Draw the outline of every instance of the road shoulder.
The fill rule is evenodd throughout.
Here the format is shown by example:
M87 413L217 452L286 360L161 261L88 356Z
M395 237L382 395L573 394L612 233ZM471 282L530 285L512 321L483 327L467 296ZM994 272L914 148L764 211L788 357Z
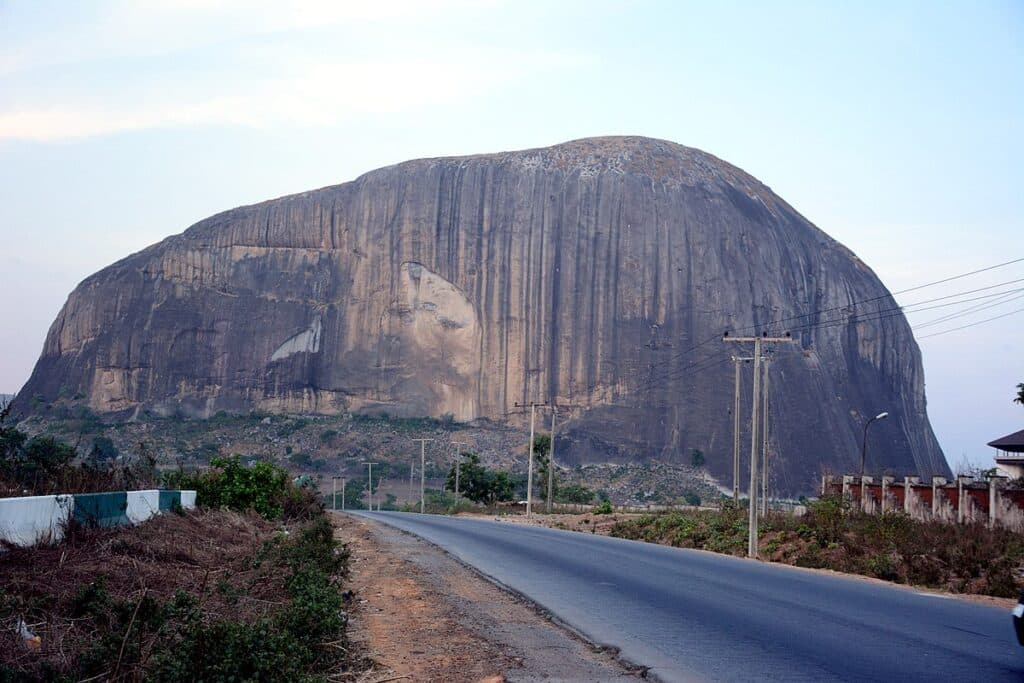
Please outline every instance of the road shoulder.
M529 604L495 586L434 545L389 526L347 515L336 515L337 538L348 545L351 555L351 583L357 606L350 617L350 636L377 665L369 680L462 681L636 681L639 674L625 670L609 653L599 652L541 615Z

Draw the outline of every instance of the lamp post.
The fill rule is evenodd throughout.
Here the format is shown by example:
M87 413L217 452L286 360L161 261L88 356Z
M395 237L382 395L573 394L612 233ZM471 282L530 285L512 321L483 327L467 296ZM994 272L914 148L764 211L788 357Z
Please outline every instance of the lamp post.
M870 425L877 420L888 418L889 412L882 412L868 420L864 426L864 430L862 444L862 454L860 472L861 481L863 480L866 457L867 433Z

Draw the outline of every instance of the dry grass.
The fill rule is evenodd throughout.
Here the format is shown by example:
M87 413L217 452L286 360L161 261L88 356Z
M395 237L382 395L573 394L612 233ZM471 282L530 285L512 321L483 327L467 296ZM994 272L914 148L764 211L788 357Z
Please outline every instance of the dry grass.
M868 515L851 509L839 499L826 498L811 505L808 515L798 518L783 514L772 514L761 523L760 555L781 563L858 574L895 582L968 594L1014 598L1024 586L1024 535L1002 528L990 529L981 524L962 525L917 521L903 514ZM728 506L719 511L672 512L621 522L613 527L610 535L682 547L702 549L736 555L745 555L747 539L746 511Z
M167 639L153 613L188 595L191 614L200 613L202 623L254 624L267 619L289 603L287 561L267 550L279 546L280 527L256 515L224 511L213 511L161 516L139 527L110 530L72 529L62 545L31 548L6 548L0 565L0 674L12 671L36 680L47 680L82 672L82 658L95 648L102 632L124 640L107 647L106 680L140 680L146 677L147 666L160 638ZM16 626L22 618L41 643L37 650L29 649L17 633ZM147 629L132 623L150 617Z

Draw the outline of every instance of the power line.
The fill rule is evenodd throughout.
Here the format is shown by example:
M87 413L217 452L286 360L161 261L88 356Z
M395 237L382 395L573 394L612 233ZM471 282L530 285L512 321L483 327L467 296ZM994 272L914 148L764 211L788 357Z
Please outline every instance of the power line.
M1015 296L1009 296L1014 293L1012 291L1005 296L999 298L1000 300L977 305L958 312L952 313L924 323L913 326L915 331L980 311L985 310L1006 304L1024 297L1024 294L1019 294Z
M918 312L922 310L930 310L930 308L921 309L917 311L905 311L907 309L932 303L992 289L998 287L1024 282L1024 277L983 287L916 302L911 304L899 305L886 309L882 309L868 313L870 315L891 311ZM814 313L795 316L764 324L764 329L768 329L776 324L807 317L811 315L834 312L854 308L859 305L872 302L891 297L887 295L821 310ZM972 299L952 302L931 308L937 308L950 305L956 305L986 298L994 297L1009 293L1024 291L1024 287L1018 289L995 293ZM815 327L818 323L809 323L789 329L796 330ZM820 321L826 323L839 319L834 318L830 320Z
M760 329L765 330L783 323L850 308L888 298L892 298L896 295L911 292L986 272L1024 261L1024 256L1004 262L897 291L861 300L855 300L842 305L813 311L788 317L757 324L732 329L733 333ZM1010 284L1024 282L1024 277L954 294L908 305L913 306L963 295L983 291ZM679 352L667 360L670 361L688 354L719 339L717 334Z
M905 293L944 283L996 269L1009 265L1024 261L1024 256L1005 262L966 273L950 277L922 285L894 292L893 295Z
M922 336L918 339L923 339L938 336L952 332L965 329L1003 318L1019 313L1024 312L1024 308L1021 308L996 316L954 328Z
M946 307L959 305L970 302L1020 292L1024 292L1024 288L1019 288L1008 292L1002 292L969 299L926 306L912 310L905 310L951 297L940 297L935 299L927 300L904 306L898 306L886 309L881 309L863 314L854 313L850 316L842 316L800 326L790 329L796 331L824 327L851 322L868 322L893 317L900 314L912 314ZM949 296L962 296L963 293Z
M1024 282L1023 278L997 284L924 300L903 306L896 306L864 314L856 315L855 319L845 315L826 319L791 328L791 332L814 329L821 329L853 322L871 322L895 317L901 314L916 313L983 300L1015 294L1024 293L1024 288L1002 291L971 298L952 301L947 300L1009 284ZM687 374L694 375L728 361L728 359L715 360L713 355L697 359L685 365L640 385L638 389L642 390L655 388L659 385ZM827 310L849 309L848 305ZM663 364L673 359L667 359L651 365ZM928 306L924 305L936 302L946 302Z

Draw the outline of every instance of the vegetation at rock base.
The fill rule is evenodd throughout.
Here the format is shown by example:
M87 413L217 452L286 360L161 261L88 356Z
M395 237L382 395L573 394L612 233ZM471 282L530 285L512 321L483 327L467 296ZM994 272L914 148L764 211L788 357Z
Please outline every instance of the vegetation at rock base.
M791 565L828 569L864 575L905 584L1001 597L1015 597L1024 584L1019 577L1024 566L1024 535L1001 528L990 529L983 524L958 525L917 521L902 513L866 514L853 509L840 497L826 497L810 503L807 514L798 518L784 513L771 513L760 524L760 556ZM619 522L610 530L612 536L738 555L746 553L748 523L746 510L729 502L717 510L672 511Z
M557 503L588 504L592 502L595 496L594 491L587 487L579 484L574 484L566 486L560 486L556 488L554 498Z
M79 458L75 448L61 440L49 435L30 436L9 422L9 406L0 410L0 496L39 495L58 493L78 493L152 487L158 478L155 461L143 444L134 457L118 459L118 450L109 438L97 437L93 442L92 448L84 458Z
M62 545L6 549L0 575L0 681L153 680L160 681L315 680L355 678L363 664L353 656L345 633L347 600L341 583L347 574L348 552L334 540L334 528L311 492L293 485L283 469L247 467L230 457L208 472L185 475L201 486L205 509L162 516L138 527L109 530L71 528ZM23 621L40 640L38 648L26 644L13 626Z
M704 467L706 460L704 453L698 449L692 449L691 454L691 465L696 468Z
M491 504L502 501L512 500L515 489L515 483L509 472L491 470L481 465L479 456L473 452L465 451L460 454L459 471L459 494L474 502L485 504ZM456 475L454 464L446 476L445 491L455 491Z

